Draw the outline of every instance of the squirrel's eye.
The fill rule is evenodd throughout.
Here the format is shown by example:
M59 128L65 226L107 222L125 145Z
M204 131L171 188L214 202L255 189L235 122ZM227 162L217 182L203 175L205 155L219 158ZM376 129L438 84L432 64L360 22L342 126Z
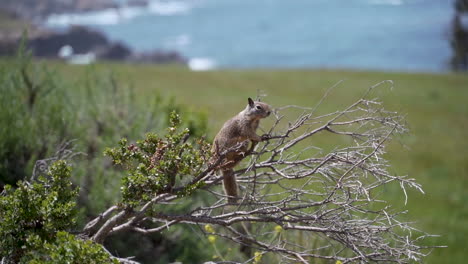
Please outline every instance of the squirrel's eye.
M262 107L258 105L257 104L256 109L261 110L262 108Z

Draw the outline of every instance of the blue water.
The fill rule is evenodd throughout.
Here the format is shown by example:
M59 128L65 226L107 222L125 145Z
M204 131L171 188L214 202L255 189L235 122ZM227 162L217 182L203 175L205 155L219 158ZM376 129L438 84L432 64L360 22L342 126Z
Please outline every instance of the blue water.
M112 39L122 41L134 49L142 51L158 49L175 50L203 65L209 63L208 67L239 68L339 68L405 71L438 72L448 71L448 63L451 53L449 41L450 22L454 13L452 1L446 0L234 0L198 0L158 1L154 0L149 8L142 9L134 8L122 9L117 15L112 10L75 16L71 15L50 17L49 22L50 26L60 26L71 22L93 26L103 31Z

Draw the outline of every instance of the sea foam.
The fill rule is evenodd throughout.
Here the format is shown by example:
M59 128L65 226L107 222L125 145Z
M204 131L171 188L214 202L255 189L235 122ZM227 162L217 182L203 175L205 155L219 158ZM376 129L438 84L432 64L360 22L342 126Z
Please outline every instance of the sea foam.
M82 25L114 25L134 18L145 13L145 8L139 7L121 7L119 8L111 8L99 11L93 11L80 13L60 14L54 14L50 15L47 19L46 24L50 26L67 26L71 24Z
M148 10L152 13L160 15L169 16L175 15L186 14L192 9L192 7L189 3L180 1L153 1L149 2Z
M150 1L147 7L122 6L118 8L111 8L98 11L91 11L79 13L57 14L49 15L46 21L46 24L53 27L64 27L72 24L77 25L86 25L90 26L97 25L114 25L128 21L136 17L149 14L164 16L168 16L186 14L193 8L189 3L180 1L161 1L157 0L155 1Z
M190 59L188 64L189 68L193 71L201 71L212 70L216 68L216 64L214 60L208 58L204 58L200 57L201 58L194 58Z

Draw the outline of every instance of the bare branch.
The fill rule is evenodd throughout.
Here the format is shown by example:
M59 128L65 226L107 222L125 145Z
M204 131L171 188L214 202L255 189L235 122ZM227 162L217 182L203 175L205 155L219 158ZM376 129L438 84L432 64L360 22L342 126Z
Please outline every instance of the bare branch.
M100 226L92 240L100 243L111 233L130 230L146 234L163 231L176 224L200 225L213 225L216 230L210 233L226 240L253 248L266 258L271 251L276 256L269 262L294 261L307 264L314 259L339 260L344 263L370 261L404 263L419 261L431 252L426 247L419 245L422 240L431 236L413 227L400 216L405 213L394 209L382 198L383 187L396 182L401 188L406 201L408 197L406 188L411 187L423 193L422 187L414 179L389 173L390 163L386 159L386 147L392 139L407 132L402 115L386 110L378 100L369 98L374 90L391 81L383 81L371 87L357 100L341 110L317 116L316 109L323 104L329 92L343 82L340 81L328 90L314 108L288 106L276 109L274 124L267 130L270 135L269 139L259 144L254 152L245 154L251 159L245 159L236 173L243 200L237 205L227 204L225 195L217 189L222 178L215 175L214 170L222 167L225 153L219 153L220 159L209 164L203 172L195 176L186 184L205 183L197 190L211 197L203 205L197 204L184 213L172 213L166 204L188 203L190 197L179 197L171 193L159 194L149 202L131 210L113 207L87 225L86 230ZM284 117L290 115L289 110L302 111L290 124ZM334 149L320 148L323 139L333 143ZM245 263L252 262L255 258L248 256ZM184 189L185 185L173 189L179 191ZM227 151L238 151L235 147Z
M50 165L54 162L58 160L65 160L72 161L76 156L83 155L87 155L84 153L75 151L73 143L77 140L69 140L71 141L66 141L60 144L57 149L55 153L52 157L45 159L37 160L33 168L32 174L30 178L31 182L37 179L38 176L47 172Z

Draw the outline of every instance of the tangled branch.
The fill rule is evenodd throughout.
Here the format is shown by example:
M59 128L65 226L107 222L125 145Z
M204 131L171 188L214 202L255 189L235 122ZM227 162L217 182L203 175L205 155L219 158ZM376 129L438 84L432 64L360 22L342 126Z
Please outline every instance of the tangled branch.
M247 255L244 262L254 262L256 257L267 255L277 261L298 261L307 264L315 259L338 260L344 263L370 261L404 263L420 260L429 253L419 242L430 235L413 228L408 222L402 221L400 215L404 213L394 210L383 198L382 191L384 186L394 183L399 185L407 201L407 187L423 192L422 187L412 178L389 173L390 163L385 159L386 147L393 138L407 132L403 116L395 112L386 110L378 100L370 98L372 91L391 81L384 81L373 86L355 102L341 110L317 116L316 111L327 95L313 108L304 108L292 105L276 109L274 124L269 129L270 138L257 146L256 152L243 162L244 167L236 171L243 198L238 205L228 204L225 196L219 187L222 178L213 171L219 162L208 166L198 174L179 186L157 192L154 197L138 206L129 207L113 206L89 223L83 231L100 244L111 234L127 230L148 234L169 229L172 225L183 224L205 226L205 234L214 236L246 246L257 251L256 256ZM195 191L208 193L210 202L193 204L191 209L181 214L171 213L167 205L186 202L191 197L178 195L178 191L184 190L188 185L197 187ZM335 148L330 150L319 148L317 143L324 139L334 142ZM287 122L289 113L301 112L294 122Z

